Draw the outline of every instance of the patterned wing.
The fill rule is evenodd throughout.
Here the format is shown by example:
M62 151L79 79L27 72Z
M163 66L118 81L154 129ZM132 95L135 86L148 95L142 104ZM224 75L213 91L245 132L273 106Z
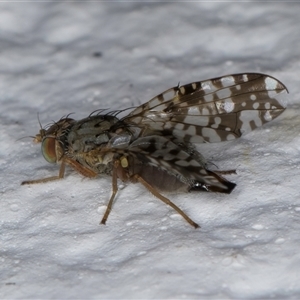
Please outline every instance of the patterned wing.
M165 171L169 174L174 176L182 182L187 184L190 188L190 189L214 192L230 193L234 189L235 184L230 182L211 171L206 169L205 165L197 151L195 153L187 151L188 150L165 137L161 136L148 136L139 138L130 144L130 145L125 151L128 155L134 156L142 163L145 165L151 165ZM171 190L172 190L172 187L167 187Z
M285 103L278 97L280 93L287 92L286 87L279 81L271 76L255 73L249 73L245 74L235 74L175 87L168 90L152 99L148 102L138 107L122 120L125 124L143 129L139 135L144 136L155 134L170 135L188 142L217 142L231 140L239 137L245 133L251 131L267 122L271 121L283 112L285 108Z

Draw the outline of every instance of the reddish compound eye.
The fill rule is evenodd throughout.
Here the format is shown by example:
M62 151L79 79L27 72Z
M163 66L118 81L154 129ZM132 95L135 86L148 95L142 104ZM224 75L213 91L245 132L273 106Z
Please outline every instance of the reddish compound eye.
M50 163L55 163L57 162L56 147L56 142L55 138L49 137L43 139L41 147L42 153L46 161L47 161Z

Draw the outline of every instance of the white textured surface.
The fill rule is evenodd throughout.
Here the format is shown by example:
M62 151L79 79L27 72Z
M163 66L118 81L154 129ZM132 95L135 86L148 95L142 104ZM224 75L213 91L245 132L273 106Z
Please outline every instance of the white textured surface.
M1 136L0 159L1 177L0 298L229 298L300 298L300 203L299 70L300 28L298 3L100 3L93 2L44 3L1 2L0 7L0 128ZM20 181L58 174L58 167L47 163L43 158L39 148L29 138L15 141L21 137L38 133L37 111L43 125L71 112L79 119L100 108L120 109L139 104L172 86L227 74L252 71L263 72L276 77L286 84L290 92L288 108L280 118L240 139L228 143L198 146L203 155L223 169L237 169L237 175L226 176L238 185L231 195L211 194L189 194L175 195L170 198L187 212L203 228L195 230L170 209L138 185L130 185L120 191L106 227L98 225L109 197L111 188L109 177L90 180L68 170L65 180L34 186L20 186ZM102 57L92 56L96 52L102 52Z

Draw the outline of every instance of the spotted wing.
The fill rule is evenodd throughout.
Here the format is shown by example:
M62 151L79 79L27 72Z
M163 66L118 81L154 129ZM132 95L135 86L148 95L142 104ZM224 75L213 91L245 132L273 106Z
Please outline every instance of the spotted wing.
M197 151L191 152L187 149L165 137L161 136L148 136L139 138L131 143L129 147L125 151L127 155L136 157L144 166L149 165L153 166L165 171L178 179L182 182L188 185L191 190L198 190L214 192L230 193L234 189L235 184L230 182L211 171L206 169L205 165ZM165 189L172 191L173 186L170 186Z
M271 76L255 73L247 73L245 74L235 74L193 83L181 86L174 87L155 97L148 102L138 107L122 120L125 124L144 129L140 132L140 136L145 136L154 134L170 135L188 142L217 142L235 139L247 132L251 131L267 122L271 121L283 112L285 108L285 103L278 96L283 92L287 92L286 87L279 81Z

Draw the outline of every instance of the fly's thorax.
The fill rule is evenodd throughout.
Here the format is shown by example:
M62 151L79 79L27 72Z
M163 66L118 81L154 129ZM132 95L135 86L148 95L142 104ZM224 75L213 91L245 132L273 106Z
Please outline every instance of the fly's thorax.
M86 163L90 166L106 165L113 161L114 155L114 153L109 151L101 151L101 149L96 149L86 153L82 153L81 157L84 158L85 162Z
M111 174L113 163L114 157L114 153L110 151L101 151L101 148L97 148L99 149L95 149L88 152L84 152L78 153L73 157L72 158L74 159L82 165L94 171L99 174Z
M72 155L83 152L86 153L104 144L108 143L111 137L110 134L110 129L118 120L116 117L108 115L97 115L95 116L91 116L87 118L81 120L75 123L71 128L67 136L68 152Z

